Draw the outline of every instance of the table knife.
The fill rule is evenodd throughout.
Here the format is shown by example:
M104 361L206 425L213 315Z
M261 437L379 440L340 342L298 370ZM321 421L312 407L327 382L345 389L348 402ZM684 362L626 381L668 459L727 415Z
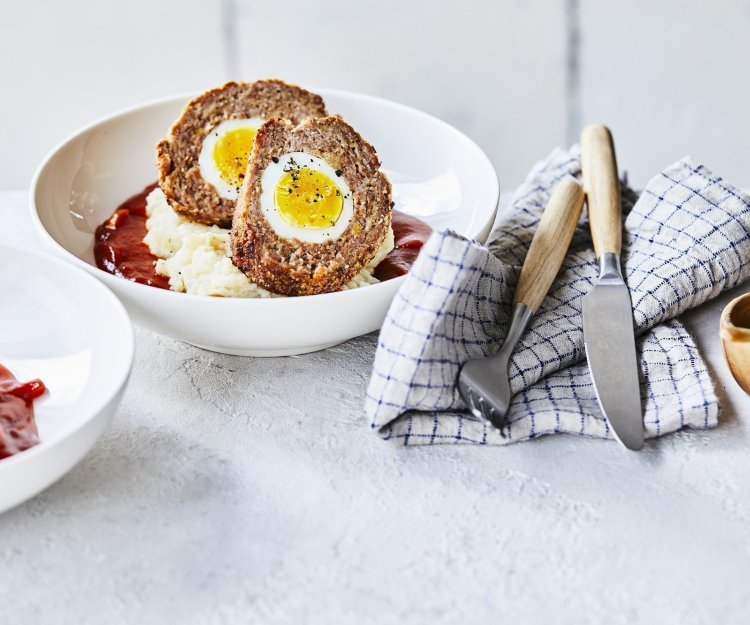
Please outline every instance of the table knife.
M581 140L583 179L594 249L598 260L599 276L593 288L583 299L583 327L585 348L589 367L600 406L616 438L628 449L640 450L644 443L643 424L631 297L622 275L620 255L622 235L622 223L619 184L614 146L610 131L604 125L590 125L583 129Z

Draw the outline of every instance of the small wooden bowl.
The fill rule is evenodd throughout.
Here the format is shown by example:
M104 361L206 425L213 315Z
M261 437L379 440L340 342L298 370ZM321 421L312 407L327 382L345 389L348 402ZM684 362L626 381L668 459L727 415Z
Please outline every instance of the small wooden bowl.
M720 322L720 333L724 354L732 374L735 379L745 392L750 394L750 292L732 300L723 310Z

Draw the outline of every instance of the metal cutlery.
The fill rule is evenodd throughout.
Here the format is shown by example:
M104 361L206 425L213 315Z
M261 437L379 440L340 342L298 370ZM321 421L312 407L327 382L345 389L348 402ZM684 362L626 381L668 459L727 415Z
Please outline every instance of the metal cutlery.
M509 357L547 293L558 272L567 251L581 213L584 195L582 187L574 178L566 178L556 186L543 213L523 264L514 296L514 304L510 328L501 349L492 357L468 360L459 370L456 383L461 396L473 415L488 422L497 428L503 428L511 398L509 379Z
M644 443L643 423L635 344L632 305L629 291L623 279L620 260L622 228L619 182L613 140L609 131L604 125L590 125L583 130L581 141L583 178L593 243L599 265L599 277L594 287L583 299L583 329L587 360L601 409L608 421L616 438L628 449L640 450Z

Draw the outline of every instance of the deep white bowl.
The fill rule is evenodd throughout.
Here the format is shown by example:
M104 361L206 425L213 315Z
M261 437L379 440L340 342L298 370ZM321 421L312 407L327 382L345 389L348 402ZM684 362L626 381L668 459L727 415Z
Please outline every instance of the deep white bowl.
M159 332L210 350L241 355L274 356L304 353L330 346L379 328L403 277L354 290L296 298L237 299L194 296L155 288L118 278L95 267L93 255L94 231L120 203L156 179L154 145L163 137L191 96L179 96L133 108L103 119L73 135L52 151L40 166L31 184L30 201L33 219L46 248L97 276L118 295L136 321ZM488 158L475 143L446 123L412 108L370 96L320 89L329 111L343 115L376 149L393 184L397 210L421 213L420 217L435 228L447 228L483 242L489 234L498 205L499 191L497 176Z
M0 244L0 291L3 295L0 311L0 362L11 370L20 381L41 378L49 391L34 402L35 415L41 441L38 445L0 461L0 512L18 504L50 485L74 466L90 448L105 428L119 403L132 366L134 347L132 328L124 307L108 289L85 272L62 260L22 247Z

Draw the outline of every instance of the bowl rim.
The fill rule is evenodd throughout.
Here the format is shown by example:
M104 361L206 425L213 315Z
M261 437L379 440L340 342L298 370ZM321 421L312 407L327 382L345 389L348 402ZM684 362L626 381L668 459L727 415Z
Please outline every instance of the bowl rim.
M117 340L122 342L125 355L109 377L114 380L112 390L104 394L83 417L77 425L50 441L41 440L38 444L16 454L0 460L0 468L23 462L62 444L77 433L103 412L111 401L121 393L127 384L132 371L135 353L135 340L133 326L126 308L110 289L93 275L73 265L63 259L27 246L8 243L0 243L0 251L6 249L15 255L29 254L37 257L45 262L54 264L87 283L111 306L110 311L117 317L108 317L108 323L123 325L121 332L117 332Z
M740 303L750 301L750 293L744 293L732 299L723 309L720 316L720 334L723 342L740 343L750 343L750 327L736 325L731 317Z
M214 301L217 307L281 307L288 306L300 298L290 296L255 298L236 298L210 297L158 288L117 277L78 257L62 245L47 231L40 218L36 203L39 181L50 162L63 148L79 136L117 118L136 111L182 100L186 102L202 93L194 91L157 98L124 108L103 116L71 133L51 149L36 168L29 187L28 200L33 225L40 237L67 260L102 280L116 279L117 288L134 289L133 295L151 293L151 297L179 297L181 301ZM436 123L447 131L457 135L468 144L489 174L488 180L492 187L492 204L494 208L490 217L479 232L490 231L497 215L500 197L500 187L497 173L488 156L476 142L455 127L439 118L414 107L377 96L344 90L321 87L315 87L316 92L356 100L373 102L420 116ZM351 297L360 298L362 294L352 295L364 289L358 288L303 296L305 301L318 301L322 298L333 304ZM364 290L372 294L401 285L407 279L405 275L386 281L368 285Z

